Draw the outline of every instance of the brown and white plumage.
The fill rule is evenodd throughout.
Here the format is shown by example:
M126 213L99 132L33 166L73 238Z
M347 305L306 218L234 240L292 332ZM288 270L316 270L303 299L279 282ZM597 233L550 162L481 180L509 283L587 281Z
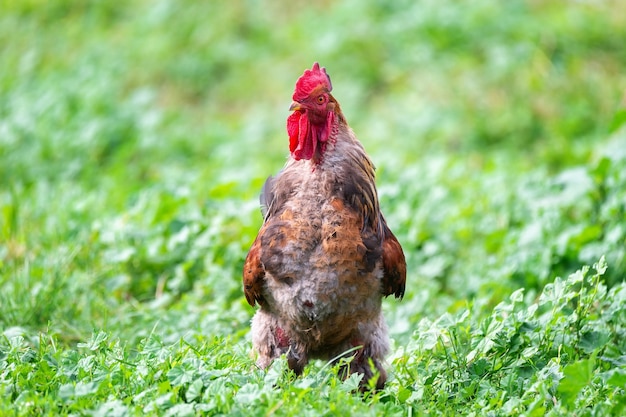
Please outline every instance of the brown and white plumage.
M338 103L330 93L331 87L327 73L316 64L298 80L287 128L290 138L291 156L283 170L275 177L269 177L260 196L264 222L248 254L244 267L244 290L247 301L253 306L258 303L260 307L252 321L252 336L254 348L258 353L258 366L265 367L282 354L287 354L289 367L299 374L310 358L332 359L350 351L352 356L348 373L363 373L363 385L378 372L377 386L382 387L387 377L382 364L388 349L387 329L381 310L382 297L392 294L401 299L405 290L406 267L403 251L380 211L375 182L374 166L345 120Z

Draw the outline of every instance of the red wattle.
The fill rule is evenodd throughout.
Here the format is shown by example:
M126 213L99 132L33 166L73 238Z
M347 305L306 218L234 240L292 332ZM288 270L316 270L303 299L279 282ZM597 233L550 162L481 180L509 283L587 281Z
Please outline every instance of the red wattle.
M312 127L306 115L300 112L296 111L287 119L287 127L290 143L290 150L293 158L297 160L304 159L312 159L315 153L317 145L317 135L314 134Z
M289 145L290 152L293 153L296 149L298 145L299 127L299 121L302 113L296 111L289 116L287 120L287 130L290 142Z
M295 152L296 160L303 159L309 160L313 158L316 149L317 143L317 136L313 125L309 121L308 117L306 115L302 115L300 119L300 126L299 145Z
M326 123L322 125L312 124L306 114L299 111L296 111L287 118L287 130L289 138L289 146L292 157L296 160L304 159L308 160L313 159L319 146L320 153L324 153L326 146L326 142L329 140L335 120L335 115L332 111L327 114L326 119Z

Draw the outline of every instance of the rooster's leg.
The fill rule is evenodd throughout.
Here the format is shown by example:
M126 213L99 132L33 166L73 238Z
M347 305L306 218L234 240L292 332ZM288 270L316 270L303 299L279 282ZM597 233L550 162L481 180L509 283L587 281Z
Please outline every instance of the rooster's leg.
M271 364L274 359L287 352L289 347L289 340L277 321L275 317L264 309L261 309L257 311L252 320L251 326L253 347L258 352L257 365L261 368L265 369Z
M375 382L375 389L379 390L383 388L387 378L387 374L382 364L382 359L371 355L369 347L363 347L351 358L350 358L348 363L341 367L339 375L346 379L349 375L356 373L364 375L360 383L360 391L368 390L373 382Z
M370 386L370 381L375 383L375 389L382 389L387 379L387 375L383 366L385 357L389 350L388 330L382 314L379 314L377 318L373 320L360 323L351 337L346 343L339 347L341 351L346 353L342 357L348 361L340 367L340 376L346 378L352 374L356 373L364 375L361 381L361 390L367 390Z

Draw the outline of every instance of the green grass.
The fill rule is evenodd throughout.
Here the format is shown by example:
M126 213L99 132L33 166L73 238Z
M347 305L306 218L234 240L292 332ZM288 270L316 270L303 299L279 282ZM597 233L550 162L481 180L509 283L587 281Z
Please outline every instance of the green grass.
M59 2L0 2L0 247L0 414L5 415L471 415L621 415L626 407L626 314L626 112L623 101L626 88L626 15L618 13L620 2L478 1L469 3L425 1L259 2L132 2L127 4L82 0ZM404 301L384 301L393 343L388 386L380 393L354 394L358 379L339 380L325 362L314 362L296 379L281 359L265 372L256 368L250 355L249 320L253 313L241 293L242 262L261 222L256 198L266 176L279 170L287 153L285 121L295 79L316 60L326 67L347 118L378 167L378 186L387 220L406 250L409 274Z

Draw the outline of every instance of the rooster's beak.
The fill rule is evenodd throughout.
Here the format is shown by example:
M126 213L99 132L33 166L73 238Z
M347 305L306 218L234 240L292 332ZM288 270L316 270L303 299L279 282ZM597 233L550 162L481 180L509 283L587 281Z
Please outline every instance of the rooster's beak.
M289 109L289 111L299 111L301 108L300 102L294 101L291 105Z

